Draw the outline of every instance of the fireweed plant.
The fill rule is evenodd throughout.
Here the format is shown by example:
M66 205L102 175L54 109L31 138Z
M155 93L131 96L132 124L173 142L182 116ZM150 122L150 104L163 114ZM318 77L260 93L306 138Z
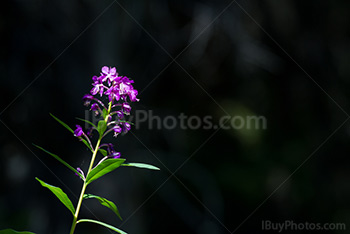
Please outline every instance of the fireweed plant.
M95 115L99 115L101 119L96 125L88 120L78 119L88 124L89 128L85 130L80 125L76 125L75 131L55 116L51 114L52 117L68 130L91 151L91 158L88 170L84 172L81 168L74 168L58 156L50 152L39 146L35 145L38 148L49 154L64 165L83 181L81 192L76 207L74 207L71 201L66 194L58 187L46 183L40 179L36 178L42 186L47 188L66 206L73 216L73 220L69 234L75 233L76 225L80 223L87 222L98 224L110 229L118 233L126 234L125 232L113 226L97 220L85 219L78 219L81 206L84 200L89 199L95 199L99 201L101 205L105 206L112 210L120 219L122 219L116 205L111 201L105 198L92 194L86 193L87 187L94 181L111 172L120 167L135 167L156 170L160 169L151 165L140 163L125 163L126 159L121 157L121 153L116 151L112 143L103 141L108 134L113 134L114 138L128 132L131 128L131 123L127 120L127 116L130 115L131 107L130 103L140 100L137 98L138 92L132 85L134 81L124 76L119 76L115 67L111 67L104 66L101 70L100 76L92 76L92 88L89 94L84 95L83 99L84 105L88 107ZM10 229L0 231L0 233L31 233L29 232L17 232ZM97 132L98 138L93 138L92 133ZM93 139L97 140L93 145Z

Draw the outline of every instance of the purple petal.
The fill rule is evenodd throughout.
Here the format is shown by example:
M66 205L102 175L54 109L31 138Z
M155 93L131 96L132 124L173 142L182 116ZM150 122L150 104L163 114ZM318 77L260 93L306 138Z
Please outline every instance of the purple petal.
M132 102L139 101L136 96L138 95L138 91L134 89L130 91L129 96L129 97Z
M120 96L119 93L115 93L115 97L116 101L119 101L120 100Z
M93 83L98 83L100 79L98 78L100 77L94 76L93 75L92 80L95 82Z
M99 91L99 87L97 85L93 87L90 92L92 95L96 95Z
M129 123L125 122L124 124L127 130L129 131L131 129L131 125Z
M122 129L124 133L126 133L131 129L131 125L129 123L125 122L124 122L122 126Z
M91 95L87 94L83 96L83 100L86 101L86 100L90 101L93 100L94 97Z
M114 76L115 74L116 76L116 68L114 67L113 66L110 70L110 74Z
M99 109L99 105L97 103L93 103L91 106L91 110L93 111L97 111Z
M118 133L118 134L122 132L122 128L118 125L117 125L113 127L113 131L116 133Z
M125 114L130 114L131 108L129 104L130 103L126 103L126 102L122 104L122 108Z
M103 73L107 75L109 72L109 67L105 66L103 66L101 70L102 72Z
M101 97L102 97L104 89L103 85L102 87L99 87L99 92Z
M92 100L93 100L93 96L88 94L87 94L83 96L84 105L87 106L89 106Z
M118 111L116 112L117 114L119 119L122 119L124 117L124 113L122 111Z
M80 173L83 178L81 179L85 178L84 172L80 169L82 168L77 168L77 171L78 173L76 173L75 174L80 177L80 176L81 175L77 174Z
M122 132L122 128L118 125L117 124L114 128L113 126L114 136L115 137L116 137Z
M76 130L74 132L74 136L77 137L81 137L84 133L81 126L80 125L76 125Z
M113 152L111 155L114 159L119 158L120 158L121 154L120 152Z

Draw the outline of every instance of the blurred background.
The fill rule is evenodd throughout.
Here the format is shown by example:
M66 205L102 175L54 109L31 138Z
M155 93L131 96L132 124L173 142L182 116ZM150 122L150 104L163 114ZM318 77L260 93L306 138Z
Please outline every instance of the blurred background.
M74 117L85 117L85 109L81 97L91 89L91 76L99 74L102 65L116 66L119 73L134 79L141 101L133 105L133 110L152 110L155 116L212 116L215 122L224 116L264 116L267 121L267 129L170 129L149 129L145 122L125 136L111 139L123 156L130 162L146 162L162 168L160 172L129 168L121 168L91 185L89 191L115 201L124 220L120 222L111 211L92 200L85 201L87 206L82 208L81 217L99 219L116 226L129 233L145 234L154 233L199 233L203 234L240 233L274 233L262 229L262 221L283 222L288 219L297 222L345 223L349 230L350 206L350 168L349 164L350 132L348 119L350 80L349 1L309 1L275 0L223 1L185 1L179 0L109 1L81 0L77 1L3 0L0 15L1 50L0 55L0 156L0 229L9 228L32 231L39 234L50 233L55 234L68 233L72 219L68 210L46 189L40 186L35 177L62 188L76 205L81 187L81 180L49 156L35 148L33 142L57 154L72 165L87 170L90 154L81 143L49 116L51 112L73 127L78 121ZM78 224L77 233L111 233L95 224ZM344 229L324 233L347 233Z

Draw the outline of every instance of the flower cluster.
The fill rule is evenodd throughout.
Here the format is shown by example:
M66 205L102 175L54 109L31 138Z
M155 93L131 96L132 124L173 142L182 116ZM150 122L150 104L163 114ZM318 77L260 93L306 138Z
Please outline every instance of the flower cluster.
M136 98L138 91L134 89L131 84L135 82L124 76L118 76L118 74L115 67L111 68L104 66L101 71L102 71L99 77L95 76L92 78L94 87L91 91L92 95L100 94L101 98L103 94L108 96L110 102L114 103L114 100L118 101L120 100L126 101L128 96L131 102L140 101Z
M91 148L90 139L94 130L98 131L101 139L109 133L113 131L115 137L122 133L126 133L131 129L131 125L125 118L126 115L130 115L131 109L130 102L140 101L137 97L138 92L132 85L134 81L125 76L119 76L115 67L110 67L104 66L101 70L100 76L92 76L93 87L90 92L91 93L83 96L84 105L89 107L96 115L100 115L103 119L103 120L106 127L102 133L98 126L90 123L91 127L85 133L80 125L76 125L74 135L80 139L85 139L90 144ZM114 150L112 144L104 144L99 147L107 146L108 156L115 158L120 157L120 153ZM103 104L104 99L108 99L108 105Z

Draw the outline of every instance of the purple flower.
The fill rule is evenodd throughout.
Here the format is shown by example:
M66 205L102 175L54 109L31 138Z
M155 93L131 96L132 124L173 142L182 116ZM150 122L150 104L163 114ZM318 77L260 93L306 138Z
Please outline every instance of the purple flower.
M92 104L90 109L93 111L97 111L99 109L99 105L96 103L94 103Z
M114 133L114 137L116 137L122 132L122 128L118 125L115 125L113 128Z
M121 97L122 95L122 99L126 101L127 96L129 96L129 99L134 102L140 100L136 97L138 93L137 89L136 91L131 84L135 82L126 77L122 77L120 81L119 88L119 93Z
M140 101L137 99L138 91L133 88L132 84L134 81L125 76L118 76L118 74L115 67L110 67L104 66L101 70L101 76L92 76L93 83L93 87L90 92L93 96L99 93L102 98L103 93L108 96L110 102L113 102L114 100L118 101L121 99L126 101L128 96L131 102ZM89 101L91 101L91 97L87 96L87 100L86 104L89 104ZM105 84L106 81L108 85Z
M93 103L91 106L90 110L94 111L96 116L99 114L99 110L98 112L99 108L99 105L97 103Z
M116 152L114 149L112 144L108 144L107 150L109 155L107 156L114 158L120 158L121 155L120 152Z
M97 95L95 94L100 93L100 96L102 96L105 86L104 87L103 82L101 78L101 77L94 76L92 79L93 79L94 83L92 85L94 86L91 91L90 91L92 95Z
M119 93L120 95L124 95L124 96L129 94L129 93L132 89L132 85L127 83L126 83L123 82L119 84Z
M129 104L129 103L124 102L122 105L123 112L128 115L130 114L131 108Z
M83 177L82 179L85 178L84 172L82 171L81 168L77 168L77 171L78 173L75 174L80 177L80 175ZM78 174L78 173L80 173ZM81 174L79 175L79 174Z
M83 96L84 105L87 106L89 106L94 97L91 95L87 94Z
M99 83L100 82L101 84L101 77L95 76L93 76L92 79L94 83Z
M103 68L102 66L101 72L102 70L101 76L102 82L104 82L108 81L108 84L111 85L111 84L118 75L117 71L116 73L116 68L114 67L108 68L110 67L105 66Z
M123 119L124 117L124 113L122 111L118 111L116 112L119 119Z
M105 95L108 95L109 101L112 102L113 102L114 98L117 101L119 101L120 97L119 90L116 88L118 87L112 86L105 92Z
M81 126L80 125L76 125L76 130L74 132L74 136L77 137L81 137L84 133Z
M136 96L138 95L138 91L134 89L130 91L129 96L129 97L132 102L139 101Z
M120 152L113 152L111 155L114 159L119 158L120 158L121 154Z
M125 134L126 133L131 129L131 125L127 122L123 122L125 123L122 123L122 130Z

